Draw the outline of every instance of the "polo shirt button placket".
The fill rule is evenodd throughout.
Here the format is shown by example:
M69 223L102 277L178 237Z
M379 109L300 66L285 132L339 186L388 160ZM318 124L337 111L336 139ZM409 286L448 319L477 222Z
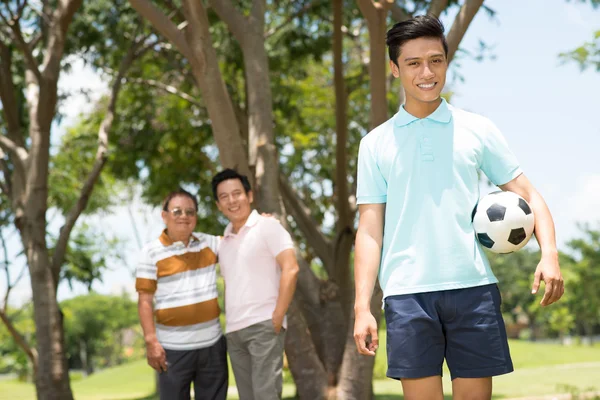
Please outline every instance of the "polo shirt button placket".
M432 142L430 137L426 136L425 129L423 121L420 121L419 124L421 126L422 130L420 134L420 143L421 157L422 161L426 161L430 162L434 160Z

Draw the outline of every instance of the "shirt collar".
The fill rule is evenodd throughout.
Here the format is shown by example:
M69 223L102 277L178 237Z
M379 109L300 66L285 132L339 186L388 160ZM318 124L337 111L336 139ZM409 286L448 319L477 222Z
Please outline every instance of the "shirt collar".
M159 241L165 246L169 246L174 244L179 242L173 242L167 233L167 229L164 229L159 238ZM190 242L188 243L191 243L195 241L199 241L199 239L192 233L190 236Z
M433 113L423 119L427 119L442 123L446 123L450 122L452 115L450 110L448 104L443 97L439 106ZM395 117L395 126L405 126L419 119L406 111L403 104Z
M259 220L260 216L256 210L253 210L249 216L246 222L242 228L247 227L251 227L257 224ZM235 235L232 231L233 227L231 222L230 222L225 229L224 236L230 236Z

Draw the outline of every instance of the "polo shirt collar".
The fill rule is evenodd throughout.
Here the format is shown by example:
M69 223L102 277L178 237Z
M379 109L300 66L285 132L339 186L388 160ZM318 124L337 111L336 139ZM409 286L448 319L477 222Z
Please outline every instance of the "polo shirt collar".
M433 113L423 119L427 119L442 123L446 123L450 122L452 115L450 110L448 104L443 97L440 104L438 107ZM419 119L406 111L403 104L395 117L395 126L405 126Z
M257 210L253 210L249 216L246 222L242 228L247 227L251 227L257 224L260 216ZM227 225L227 226L224 233L224 236L229 236L234 235L232 232L233 226L231 222Z
M159 238L159 240L164 246L168 246L172 245L178 242L173 242L170 238L167 233L167 229L164 229ZM199 241L199 239L192 233L190 236L190 243L195 241Z

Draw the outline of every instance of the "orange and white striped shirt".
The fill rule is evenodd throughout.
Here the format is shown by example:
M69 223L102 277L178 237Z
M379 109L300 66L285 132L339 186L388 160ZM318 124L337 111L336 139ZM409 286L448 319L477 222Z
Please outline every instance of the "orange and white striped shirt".
M209 347L221 338L222 332L219 320L220 310L218 302L216 267L219 237L201 233L193 233L187 247L183 242L172 242L164 230L160 237L145 245L141 252L139 263L136 270L136 290L140 292L154 294L156 331L158 341L164 348L174 350L190 350Z

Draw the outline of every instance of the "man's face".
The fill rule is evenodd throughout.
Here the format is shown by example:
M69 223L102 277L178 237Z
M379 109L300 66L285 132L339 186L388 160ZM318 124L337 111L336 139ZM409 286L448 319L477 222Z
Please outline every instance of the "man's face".
M220 183L217 187L217 201L216 203L219 210L232 222L245 221L251 213L251 209L250 205L254 199L251 191L246 193L241 181L238 179L230 179Z
M169 233L170 234L185 237L191 235L195 228L197 220L197 211L194 202L188 196L176 196L170 200L168 207L168 211L162 211L162 217Z
M440 94L445 84L446 76L448 65L443 46L441 41L436 38L419 38L406 42L400 49L400 53L397 61L397 65L390 61L391 69L394 77L400 78L406 94L406 105L417 105L420 103L430 103L435 102L440 98Z

